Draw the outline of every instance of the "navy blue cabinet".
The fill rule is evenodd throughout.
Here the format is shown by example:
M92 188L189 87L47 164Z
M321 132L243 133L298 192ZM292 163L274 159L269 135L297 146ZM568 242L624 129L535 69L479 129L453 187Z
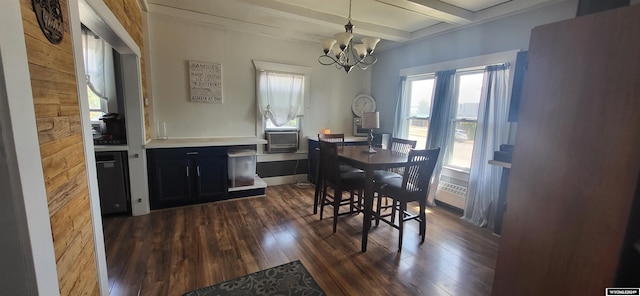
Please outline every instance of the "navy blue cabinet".
M150 205L152 210L214 201L226 199L227 195L227 149L223 147L199 147L195 148L174 148L152 149L147 150L150 197Z

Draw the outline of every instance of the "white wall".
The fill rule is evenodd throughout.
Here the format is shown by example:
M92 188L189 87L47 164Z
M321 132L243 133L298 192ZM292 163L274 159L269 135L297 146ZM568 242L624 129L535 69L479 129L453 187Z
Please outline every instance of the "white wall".
M575 17L578 0L569 0L505 18L474 26L467 27L418 41L378 53L378 63L373 67L372 93L377 99L378 109L380 110L381 130L387 132L391 132L393 128L393 122L398 89L400 69L418 66L518 49L524 50L528 49L531 29L540 25Z
M329 128L334 132L343 132L351 135L352 125L351 101L360 93L370 93L371 71L352 70L349 74L332 66L322 66L316 61L322 52L319 44L285 40L264 36L232 31L221 27L165 15L149 13L149 24L153 103L155 122L167 122L169 138L201 137L256 136L256 121L255 74L252 59L256 60L312 67L310 90L311 94L310 98L305 104L305 113L303 121L303 135L315 135L322 128ZM188 59L222 64L223 98L224 104L189 103Z

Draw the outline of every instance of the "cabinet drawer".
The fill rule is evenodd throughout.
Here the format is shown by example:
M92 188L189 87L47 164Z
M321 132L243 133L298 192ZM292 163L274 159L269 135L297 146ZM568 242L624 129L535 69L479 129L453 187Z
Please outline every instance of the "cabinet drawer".
M191 148L168 148L152 149L148 150L154 157L159 158L182 158L192 156L221 156L226 157L227 151L227 147L195 147Z

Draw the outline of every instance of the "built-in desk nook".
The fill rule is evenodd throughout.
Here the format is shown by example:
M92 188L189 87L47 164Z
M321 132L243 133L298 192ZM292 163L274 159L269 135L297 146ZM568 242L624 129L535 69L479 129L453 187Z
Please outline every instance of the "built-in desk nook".
M266 144L265 140L252 137L232 137L230 138L175 139L153 140L146 144L150 206L151 210L217 201L240 197L265 195L266 183L255 174L256 160L255 152L257 145Z

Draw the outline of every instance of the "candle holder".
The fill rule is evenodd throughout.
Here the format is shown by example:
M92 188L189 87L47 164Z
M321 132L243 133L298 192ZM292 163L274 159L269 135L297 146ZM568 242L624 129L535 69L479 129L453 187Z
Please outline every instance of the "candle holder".
M364 112L362 118L362 128L369 129L368 142L368 150L364 150L363 152L372 154L377 152L372 146L373 138L373 134L372 130L375 129L379 128L379 112Z

